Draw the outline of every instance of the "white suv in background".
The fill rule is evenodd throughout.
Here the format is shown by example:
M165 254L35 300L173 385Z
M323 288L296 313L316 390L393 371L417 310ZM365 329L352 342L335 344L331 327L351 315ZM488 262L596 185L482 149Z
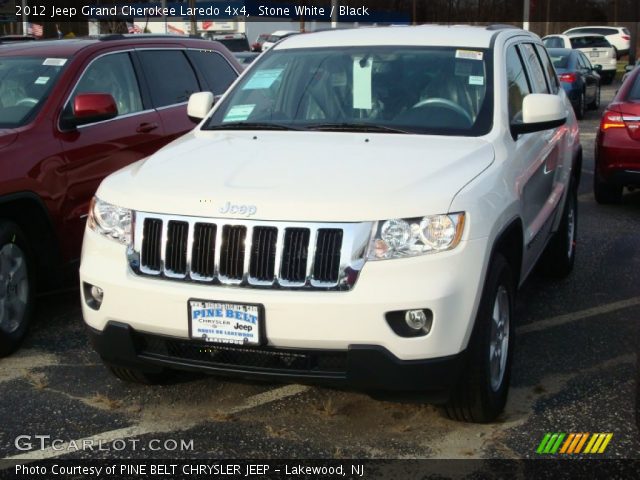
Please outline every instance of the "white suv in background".
M630 42L631 38L630 31L624 27L602 26L585 26L583 27L576 27L563 32L567 35L578 34L597 34L605 36L607 39L617 51L617 58L628 53L630 48Z
M288 37L259 58L211 109L214 97L206 92L191 96L189 116L203 119L199 126L159 152L108 177L96 193L85 234L81 268L83 314L95 348L113 373L126 381L157 382L167 370L195 370L219 374L345 385L369 391L384 390L419 392L421 397L443 404L449 417L480 422L495 420L506 403L514 344L516 291L541 258L549 275L567 276L574 264L581 152L576 118L538 36L515 28L421 26L329 31Z

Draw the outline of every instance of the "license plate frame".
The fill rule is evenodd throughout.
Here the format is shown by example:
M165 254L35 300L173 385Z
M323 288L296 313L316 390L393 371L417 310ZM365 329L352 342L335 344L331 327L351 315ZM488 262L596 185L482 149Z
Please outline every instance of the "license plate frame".
M189 339L198 340L214 344L244 346L260 346L265 344L265 310L262 304L194 298L190 298L187 303ZM206 328L211 331L199 334L198 329ZM194 320L194 314L198 310L206 315L198 315ZM234 312L233 317L228 315L228 311ZM237 329L234 324L242 326ZM247 328L253 327L254 331ZM238 316L234 313L239 312Z

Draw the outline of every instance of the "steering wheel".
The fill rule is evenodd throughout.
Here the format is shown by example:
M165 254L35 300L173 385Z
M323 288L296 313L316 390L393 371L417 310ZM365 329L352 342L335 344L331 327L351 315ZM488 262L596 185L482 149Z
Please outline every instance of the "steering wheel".
M14 105L19 106L23 106L21 105L28 106L35 106L38 102L38 100L34 98L28 97L20 100Z
M443 98L439 97L433 97L420 101L412 106L412 108L417 108L429 105L430 106L440 106L446 108L459 114L464 116L468 121L470 126L474 124L473 120L469 112L456 103L448 99Z

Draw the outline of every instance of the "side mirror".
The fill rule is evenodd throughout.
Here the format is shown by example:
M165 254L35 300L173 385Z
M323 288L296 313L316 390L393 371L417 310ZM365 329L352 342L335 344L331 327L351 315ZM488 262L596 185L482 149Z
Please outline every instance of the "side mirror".
M196 124L206 117L209 112L219 98L214 97L213 93L209 92L199 92L191 95L188 102L187 112L188 118Z
M602 65L598 64L594 64L593 67L593 68L596 72L601 73L603 69Z
M566 108L559 96L550 94L529 94L523 99L522 116L522 121L517 123L512 123L510 127L514 140L518 135L556 128L564 124L567 117Z
M114 118L118 115L117 107L114 99L111 94L99 93L84 93L76 96L73 105L73 118L70 120L77 125L107 120Z

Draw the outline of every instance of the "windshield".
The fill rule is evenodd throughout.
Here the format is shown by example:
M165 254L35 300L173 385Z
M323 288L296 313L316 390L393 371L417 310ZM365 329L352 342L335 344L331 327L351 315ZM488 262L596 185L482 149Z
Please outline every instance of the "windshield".
M4 57L0 57L0 128L15 128L25 124L31 119L46 99L49 92L55 83L67 59L54 58Z
M251 125L287 127L294 129L328 129L334 126L342 130L369 128L377 131L476 136L485 134L491 129L492 109L492 84L489 51L448 48L369 46L365 47L276 50L264 55L226 98L206 124L205 129L242 127Z

